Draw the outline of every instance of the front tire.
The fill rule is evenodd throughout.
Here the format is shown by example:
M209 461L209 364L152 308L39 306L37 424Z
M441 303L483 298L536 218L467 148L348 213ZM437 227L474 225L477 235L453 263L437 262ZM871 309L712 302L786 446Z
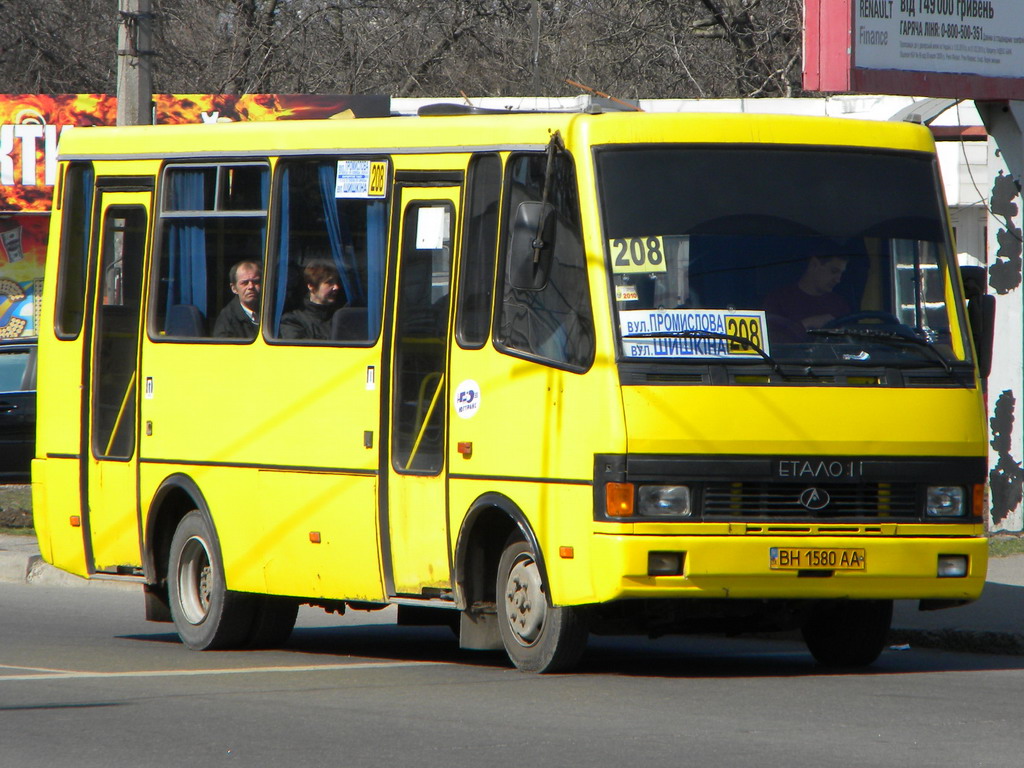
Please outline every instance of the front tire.
M516 667L522 671L540 673L566 671L577 663L586 646L588 631L582 609L571 607L555 607L550 604L545 584L535 555L530 544L520 539L513 539L508 542L499 562L496 585L499 631L507 654Z
M802 629L802 634L809 651L818 662L826 666L842 668L852 668L868 666L878 658L885 646L892 618L893 604L892 600L837 600L821 602L813 607Z
M171 616L177 632L183 643L192 650L215 650L239 647L247 640L254 621L255 604L249 596L227 591L223 566L212 525L204 514L196 509L185 515L179 523L171 542L167 578Z

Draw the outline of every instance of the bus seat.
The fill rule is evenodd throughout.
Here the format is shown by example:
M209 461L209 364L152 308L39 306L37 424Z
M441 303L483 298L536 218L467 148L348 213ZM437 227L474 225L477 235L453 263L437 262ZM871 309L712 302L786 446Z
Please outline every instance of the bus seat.
M368 337L368 313L366 307L342 307L335 312L331 321L331 339L341 341L366 341Z
M195 305L172 305L169 309L166 320L165 332L167 336L178 337L206 337L205 324L202 314Z

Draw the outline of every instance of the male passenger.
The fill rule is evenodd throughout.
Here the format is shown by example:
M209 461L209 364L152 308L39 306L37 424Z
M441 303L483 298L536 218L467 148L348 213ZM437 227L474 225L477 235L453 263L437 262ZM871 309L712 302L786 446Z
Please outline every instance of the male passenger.
M236 297L223 308L216 319L213 332L213 337L254 339L257 335L262 273L260 263L249 260L243 260L233 265L229 272L229 282L231 290Z
M765 309L768 314L778 316L798 325L802 331L819 328L840 317L850 314L851 310L848 300L832 291L839 284L847 267L848 259L845 255L811 256L803 273L796 283L775 291L766 298Z
M303 271L303 276L308 292L301 307L286 313L282 317L280 327L281 338L294 339L330 340L331 336L331 320L338 307L341 289L339 272L332 262L325 260L315 260L306 265Z

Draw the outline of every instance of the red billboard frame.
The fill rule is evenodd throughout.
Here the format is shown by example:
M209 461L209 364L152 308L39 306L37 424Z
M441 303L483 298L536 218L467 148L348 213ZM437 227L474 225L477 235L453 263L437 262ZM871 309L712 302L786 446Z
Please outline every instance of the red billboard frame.
M874 69L854 66L854 53L856 42L853 32L854 11L859 0L804 0L804 33L803 86L805 90L825 92L852 92L1001 101L1024 99L1024 77L994 77L970 74L938 73L908 70Z

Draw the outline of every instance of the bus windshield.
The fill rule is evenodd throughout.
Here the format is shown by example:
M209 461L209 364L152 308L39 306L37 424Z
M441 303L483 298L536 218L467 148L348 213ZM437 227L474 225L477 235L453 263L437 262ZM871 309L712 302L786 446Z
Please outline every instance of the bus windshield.
M958 286L950 271L953 261L934 159L930 154L842 148L662 145L642 148L604 148L595 154L621 359L703 363L747 361L822 366L939 367L949 371L952 365L967 360L970 348L955 309Z

